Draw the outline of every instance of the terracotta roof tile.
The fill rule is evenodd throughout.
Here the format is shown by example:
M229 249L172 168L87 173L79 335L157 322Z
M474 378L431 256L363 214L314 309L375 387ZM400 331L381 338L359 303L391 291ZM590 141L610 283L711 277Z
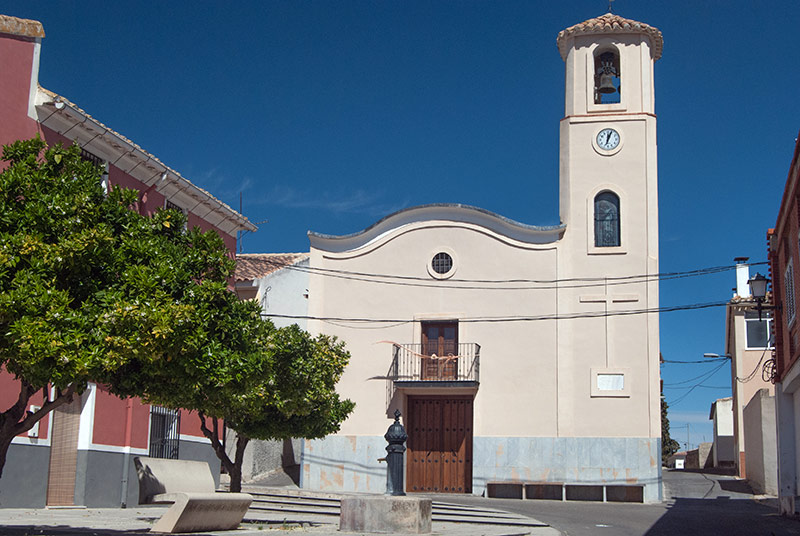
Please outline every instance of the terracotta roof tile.
M28 19L24 19L5 15L0 15L0 33L3 33L34 38L43 38L45 35L42 24L38 21Z
M557 42L562 58L566 59L568 47L567 42L568 38L579 35L612 33L621 34L645 34L649 36L653 46L654 60L661 58L663 47L663 38L661 32L656 28L640 22L624 18L612 13L607 13L599 17L592 18L561 31L558 35Z
M271 254L238 254L236 258L235 280L239 281L252 280L266 276L288 266L294 265L310 257L308 253L273 253Z

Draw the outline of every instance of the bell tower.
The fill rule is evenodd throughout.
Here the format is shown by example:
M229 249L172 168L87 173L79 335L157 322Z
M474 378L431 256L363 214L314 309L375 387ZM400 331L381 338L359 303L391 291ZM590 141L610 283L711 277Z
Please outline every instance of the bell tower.
M657 258L657 215L656 125L653 76L654 61L661 57L663 41L660 31L648 25L608 13L559 32L557 42L560 53L566 64L565 116L560 128L560 213L570 239L584 243L583 252L590 255L632 253L634 249Z
M646 444L656 460L660 438L658 315L645 313L658 309L658 200L656 124L654 90L654 63L662 54L663 40L659 29L609 13L562 30L556 40L566 68L565 115L560 124L560 216L566 228L558 249L558 279L584 282L558 288L558 315L577 318L558 324L558 435L568 437L636 437ZM645 493L650 497L658 497L657 485ZM652 481L658 481L655 468Z

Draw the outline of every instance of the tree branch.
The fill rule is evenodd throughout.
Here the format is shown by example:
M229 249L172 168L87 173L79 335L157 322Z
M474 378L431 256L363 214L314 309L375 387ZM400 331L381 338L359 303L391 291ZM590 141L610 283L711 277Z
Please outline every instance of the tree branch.
M208 428L205 415L201 412L197 412L201 422L200 426L203 433L211 442L212 447L225 468L230 473L234 468L234 464L230 459L225 451L224 447L219 440L217 419L213 419L213 431Z
M23 402L22 413L16 424L12 428L14 436L21 434L29 430L46 415L55 409L67 403L71 403L76 392L76 386L74 383L69 385L65 391L57 390L57 396L51 400L47 399L38 410L34 412L26 411L27 403L36 390L28 386L30 393L27 399ZM22 385L20 399L17 404L22 400L22 391L26 388ZM23 413L25 418L21 419Z

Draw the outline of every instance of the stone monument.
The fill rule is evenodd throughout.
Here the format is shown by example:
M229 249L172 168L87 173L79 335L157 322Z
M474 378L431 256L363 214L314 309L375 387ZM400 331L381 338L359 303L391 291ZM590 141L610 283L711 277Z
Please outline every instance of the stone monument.
M389 428L384 436L388 443L387 449L387 479L386 494L382 496L345 497L341 499L340 531L379 533L401 533L426 534L431 532L432 500L405 496L403 480L405 443L408 436L399 420L401 415L400 411L396 409L394 422Z

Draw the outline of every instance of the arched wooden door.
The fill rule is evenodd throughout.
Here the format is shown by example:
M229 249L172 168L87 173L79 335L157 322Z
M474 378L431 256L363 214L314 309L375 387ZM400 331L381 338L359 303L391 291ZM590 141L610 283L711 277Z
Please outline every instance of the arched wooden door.
M406 417L408 439L406 456L407 464L407 492L457 493L472 493L472 439L473 401L471 396L409 396Z

